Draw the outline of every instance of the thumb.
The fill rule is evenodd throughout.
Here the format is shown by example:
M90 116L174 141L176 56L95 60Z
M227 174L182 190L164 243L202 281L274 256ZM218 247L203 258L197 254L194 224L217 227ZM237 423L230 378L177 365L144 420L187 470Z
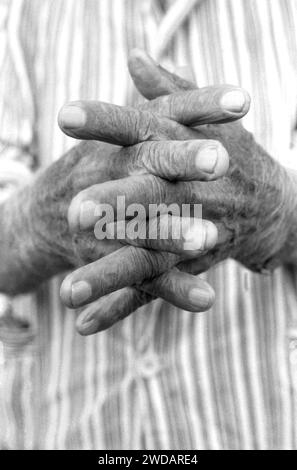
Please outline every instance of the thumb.
M133 81L139 92L146 98L150 100L160 96L171 94L180 91L192 90L198 88L195 84L168 71L156 63L145 51L138 49L133 49L130 54L128 61L128 68Z

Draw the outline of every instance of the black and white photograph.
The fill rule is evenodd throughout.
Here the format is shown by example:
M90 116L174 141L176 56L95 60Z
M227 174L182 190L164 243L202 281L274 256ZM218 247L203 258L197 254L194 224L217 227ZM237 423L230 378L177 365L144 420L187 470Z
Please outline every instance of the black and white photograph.
M297 0L0 0L0 451L89 451L91 460L76 460L86 468L114 465L125 469L137 465L203 465L211 451L297 451Z

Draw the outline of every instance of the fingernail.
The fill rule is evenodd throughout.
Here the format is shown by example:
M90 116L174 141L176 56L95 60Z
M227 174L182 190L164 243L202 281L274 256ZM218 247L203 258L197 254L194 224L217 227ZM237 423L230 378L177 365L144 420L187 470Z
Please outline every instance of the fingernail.
M195 221L187 231L183 234L184 242L183 246L184 250L199 250L203 251L208 250L214 247L217 241L217 229L215 225L207 221L202 221L202 219L199 221Z
M79 225L81 229L86 229L90 227L94 222L95 224L98 207L100 207L100 204L97 204L93 201L88 200L82 203L80 206Z
M206 235L202 220L192 223L190 228L183 234L184 242L183 246L184 250L196 250L203 249L204 245L205 245Z
M204 221L205 227L206 236L205 245L205 249L209 250L214 247L217 243L218 237L218 230L214 223L212 223L208 221Z
M89 299L91 298L92 292L91 286L86 282L84 281L80 281L73 284L71 290L71 298L72 304L75 308L81 305Z
M200 308L208 310L211 306L213 301L213 295L210 294L212 293L205 290L197 288L193 288L189 293L188 296L189 300L193 306L202 309Z
M241 91L237 90L238 91L232 91L225 94L221 99L221 106L229 111L234 112L242 112L245 105L246 100L244 95Z
M218 159L218 151L217 147L213 146L204 146L198 153L196 159L196 167L201 171L203 171L209 173L213 173Z
M87 117L85 111L81 108L77 106L71 105L65 105L61 110L59 114L59 123L61 127L68 129L75 129L84 127L86 123Z

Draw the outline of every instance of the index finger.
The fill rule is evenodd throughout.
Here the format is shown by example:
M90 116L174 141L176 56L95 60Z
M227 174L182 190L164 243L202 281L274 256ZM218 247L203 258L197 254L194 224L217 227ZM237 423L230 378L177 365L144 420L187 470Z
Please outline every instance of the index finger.
M172 78L172 74L155 62L144 50L135 48L130 53L128 63L129 72L137 89L138 89L143 96L150 100L154 99L157 96L161 96L171 94L183 90L197 89L196 84L182 78L177 75L174 75L174 81Z
M179 92L157 98L139 108L117 106L112 104L94 101L79 101L66 104L60 111L58 120L61 128L66 134L72 137L82 139L94 139L118 145L131 145L149 140L176 140L197 139L197 132L184 126L189 126L214 123L230 122L241 118L249 111L250 99L248 93L242 89L228 85Z
M158 116L148 110L142 110L131 107L124 107L97 101L78 101L66 104L61 110L58 117L58 123L63 132L71 137L86 140L97 140L117 145L128 146L147 141L174 140L182 140L197 139L198 134L197 132L167 118Z
M168 270L177 264L181 258L180 256L170 253L152 252L143 248L125 247L99 260L84 266L69 274L64 280L61 287L61 297L64 303L71 308L77 308L87 304L101 297L124 287L141 284L146 279L151 279Z

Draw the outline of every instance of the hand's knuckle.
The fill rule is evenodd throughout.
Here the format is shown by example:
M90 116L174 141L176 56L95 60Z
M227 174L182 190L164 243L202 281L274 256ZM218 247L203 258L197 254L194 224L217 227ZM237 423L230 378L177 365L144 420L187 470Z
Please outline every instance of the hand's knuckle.
M160 277L159 288L161 292L162 290L168 293L173 292L174 292L176 296L176 291L178 287L178 285L177 280L175 275L171 275L173 274L171 272L167 272L169 273L166 273L161 276Z
M148 180L149 189L149 193L153 195L154 197L154 201L158 204L166 202L166 197L167 193L166 189L167 185L165 181L157 177L153 176L151 176Z
M151 279L162 272L164 265L166 254L164 253L156 253L149 250L137 248L133 250L132 257L133 262L134 266L138 266L138 268L141 272L142 276L139 277L141 283L143 279Z
M137 117L136 123L137 129L135 130L137 135L139 136L139 140L142 141L147 141L156 140L157 138L157 119L155 115L149 112L147 112L139 111Z
M143 144L137 144L131 147L123 148L121 151L121 159L120 157L122 167L126 167L127 173L130 176L138 175L144 173L142 168L143 168L142 162L143 150Z
M163 142L161 143L157 143L155 147L155 151L152 155L152 165L155 169L155 173L159 175L157 176L163 177L169 180L173 180L177 179L182 176L183 172L182 168L183 162L181 158L180 159L179 143L173 142Z
M159 144L156 142L150 142L149 145L147 152L143 155L143 162L148 171L154 174L158 174L161 172L160 159Z
M141 254L143 265L144 270L146 274L146 278L152 278L158 274L159 272L160 265L158 261L158 255L148 250L143 249Z
M144 291L137 288L135 291L134 299L133 310L131 307L131 311L134 311L137 308L153 300L153 295L152 297L153 291L150 290L150 293Z

